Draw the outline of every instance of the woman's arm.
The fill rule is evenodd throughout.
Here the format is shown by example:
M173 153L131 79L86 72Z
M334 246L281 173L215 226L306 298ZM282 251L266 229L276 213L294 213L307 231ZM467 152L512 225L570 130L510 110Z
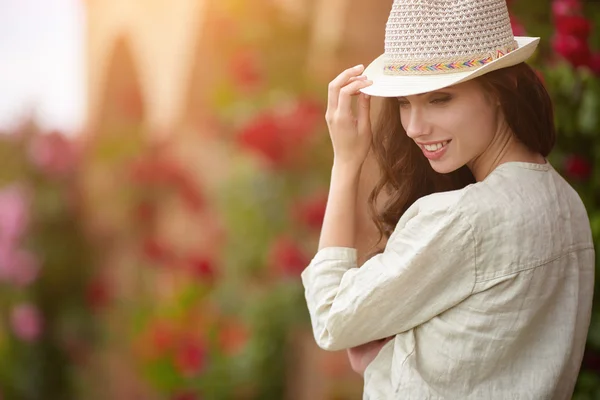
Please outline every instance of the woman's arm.
M371 146L370 97L363 95L359 96L357 117L353 114L351 97L360 94L359 90L373 84L360 74L365 68L360 65L343 72L330 83L328 90L328 107L325 115L334 152L334 161L332 169L329 196L319 242L319 250L328 247L339 247L354 248L355 242L356 219L355 215L359 181L363 164Z
M319 250L328 247L344 247L353 248L355 244L356 216L356 201L358 190L358 186L361 168L359 165L339 163L334 163L331 174L331 179L328 200L319 242Z
M356 222L356 231L355 236L357 253L358 265L362 265L366 260L368 255L372 250L372 246L375 245L379 237L379 232L368 211L368 198L380 177L380 171L372 151L370 151L362 167L359 183L355 214ZM363 376L366 369L379 353L381 349L391 338L377 340L355 347L346 350L352 370ZM377 247L384 248L388 239L384 237Z

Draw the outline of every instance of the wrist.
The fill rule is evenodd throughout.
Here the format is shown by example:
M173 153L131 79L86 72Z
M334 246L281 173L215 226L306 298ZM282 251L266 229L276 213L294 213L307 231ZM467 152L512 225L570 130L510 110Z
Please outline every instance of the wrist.
M356 175L356 176L360 175L362 169L363 163L354 161L348 161L334 160L332 168L332 172L341 175L352 176Z

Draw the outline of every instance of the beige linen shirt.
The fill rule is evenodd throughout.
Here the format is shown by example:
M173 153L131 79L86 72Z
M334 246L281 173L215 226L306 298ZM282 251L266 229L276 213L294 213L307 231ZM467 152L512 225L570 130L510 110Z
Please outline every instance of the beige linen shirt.
M581 363L590 320L594 280L594 251L588 216L578 195L550 164L511 162L498 166L485 180L459 190L429 195L416 201L400 219L383 252L373 257L358 268L354 248L332 247L320 249L302 275L306 299L317 344L325 350L340 350L394 335L365 371L364 399L476 399L480 400L535 399L569 399L572 394Z

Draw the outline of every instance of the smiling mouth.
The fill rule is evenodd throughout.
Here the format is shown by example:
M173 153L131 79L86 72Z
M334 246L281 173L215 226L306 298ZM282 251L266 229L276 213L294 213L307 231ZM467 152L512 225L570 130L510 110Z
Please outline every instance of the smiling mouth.
M449 139L448 141L446 141L434 144L428 145L421 145L422 148L430 152L435 152L441 149L447 145L450 141Z

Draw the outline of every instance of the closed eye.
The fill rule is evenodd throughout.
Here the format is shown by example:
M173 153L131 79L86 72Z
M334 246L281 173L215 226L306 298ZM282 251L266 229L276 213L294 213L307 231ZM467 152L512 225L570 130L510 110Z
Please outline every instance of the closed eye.
M453 98L450 96L448 96L446 97L434 99L430 102L433 104L443 104L448 102Z

